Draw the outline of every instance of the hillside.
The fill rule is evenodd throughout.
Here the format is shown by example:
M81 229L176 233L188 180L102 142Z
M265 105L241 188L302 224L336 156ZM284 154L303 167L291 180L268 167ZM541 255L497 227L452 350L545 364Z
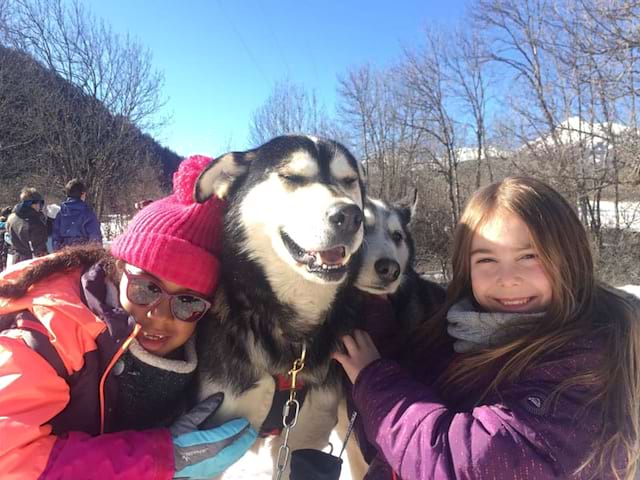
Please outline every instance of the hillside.
M90 199L100 212L120 210L130 202L122 198L123 192L131 191L134 197L157 196L170 188L171 177L181 159L176 153L158 143L148 134L142 132L125 117L112 115L107 107L81 89L44 67L26 54L0 46L0 163L0 205L15 204L19 190L26 183L39 189L50 202L61 198L63 184L72 177L82 177L90 187Z

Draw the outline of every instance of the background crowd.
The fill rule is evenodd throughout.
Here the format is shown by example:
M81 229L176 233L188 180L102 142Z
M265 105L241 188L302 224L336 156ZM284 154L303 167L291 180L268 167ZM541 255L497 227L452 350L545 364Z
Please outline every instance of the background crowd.
M34 187L25 187L21 190L18 203L14 207L6 206L0 212L0 265L1 269L21 261L45 255L61 249L67 246L88 243L102 244L102 237L99 220L91 207L86 203L87 189L81 180L75 178L66 183L64 191L65 199L60 205L52 204L46 205L43 196Z

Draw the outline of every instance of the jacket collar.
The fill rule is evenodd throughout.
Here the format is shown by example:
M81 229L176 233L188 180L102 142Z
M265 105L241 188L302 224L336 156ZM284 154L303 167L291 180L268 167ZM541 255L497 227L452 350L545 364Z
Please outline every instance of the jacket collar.
M131 332L135 325L135 319L128 314L120 305L119 300L118 288L108 277L107 273L104 267L100 262L92 266L81 275L81 292L84 298L84 302L93 313L104 321L112 337L119 338L126 338Z

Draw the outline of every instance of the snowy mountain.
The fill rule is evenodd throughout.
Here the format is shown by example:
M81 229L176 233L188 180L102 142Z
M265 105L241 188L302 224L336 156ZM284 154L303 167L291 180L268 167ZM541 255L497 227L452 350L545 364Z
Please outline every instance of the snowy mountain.
M477 147L463 147L456 150L458 162L475 161L478 155ZM481 156L481 160L485 160L487 157L491 159L494 158L499 158L508 156L511 153L505 150L501 150L493 146L489 146L484 149Z
M617 123L594 123L583 120L576 116L573 116L564 121L557 126L555 130L556 135L560 143L564 145L572 145L577 144L582 141L592 141L594 147L604 144L607 144L612 136L618 136L628 130L627 126ZM555 143L551 134L547 134L532 141L531 144L541 144L551 146Z
M619 136L630 128L620 123L598 123L582 120L577 116L572 116L559 124L555 129L555 136L560 144L566 146L577 145L583 142L589 149L602 154L608 149L611 138ZM554 137L551 133L547 133L515 149L515 152L522 150L539 147L551 147L555 145ZM456 150L457 157L459 162L477 160L477 147L463 147ZM486 146L482 159L486 156L490 158L505 158L514 153L507 150L503 150L493 146Z

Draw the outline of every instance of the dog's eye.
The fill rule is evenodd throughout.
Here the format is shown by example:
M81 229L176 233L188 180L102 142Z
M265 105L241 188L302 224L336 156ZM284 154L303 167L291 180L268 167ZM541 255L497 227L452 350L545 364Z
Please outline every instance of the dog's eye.
M392 236L393 241L396 243L400 243L403 239L403 234L398 231L394 231L391 236Z
M305 183L306 179L304 176L298 175L294 175L281 173L280 175L279 173L280 178L289 183L293 184L300 185Z
M357 178L352 177L348 177L341 180L341 181L346 187L350 187L354 185L357 180Z

